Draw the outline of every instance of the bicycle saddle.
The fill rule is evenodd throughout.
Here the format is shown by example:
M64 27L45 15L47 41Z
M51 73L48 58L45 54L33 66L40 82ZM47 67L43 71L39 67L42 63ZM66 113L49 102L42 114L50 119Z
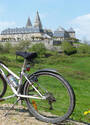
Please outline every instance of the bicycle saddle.
M24 57L24 59L26 59L30 61L34 58L37 57L37 53L33 52L32 53L28 52L24 52L16 51L16 55Z

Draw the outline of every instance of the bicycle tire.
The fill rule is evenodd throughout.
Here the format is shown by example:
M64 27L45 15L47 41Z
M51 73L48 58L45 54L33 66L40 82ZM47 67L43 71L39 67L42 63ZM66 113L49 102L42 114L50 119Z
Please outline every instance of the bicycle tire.
M6 81L0 73L0 98L2 98L5 94L7 89L7 85Z
M54 118L52 113L52 117L50 113L50 116L46 116L46 114L41 114L41 112L39 113L40 112L36 110L31 101L32 100L28 98L24 100L26 100L26 103L30 113L31 114L39 120L42 121L51 123L55 124L53 123L57 123L57 124L67 119L72 113L74 109L75 105L75 95L73 90L69 83L59 74L55 72L49 71L40 71L35 73L29 77L30 81L32 82L32 76L36 76L39 77L43 75L48 75L46 76L50 75L49 76L57 78L61 83L63 87L64 86L67 91L69 95L70 102L67 112L62 116L57 117L56 118L57 114ZM29 87L31 88L31 84L30 86L27 81L24 88L24 93L25 95L29 95ZM37 104L39 102L36 102L37 100L35 102L37 106ZM58 107L58 111L59 109L61 107ZM54 86L57 84L55 83L56 84L52 86ZM53 92L54 87L52 90ZM35 84L37 83L32 83L34 84ZM30 94L31 92L31 91L30 89ZM41 111L43 112L42 109ZM48 114L46 111L45 112ZM38 104L40 105L40 103ZM38 107L40 108L40 106ZM61 92L61 89L60 90ZM58 92L59 94L59 91ZM42 103L42 100L41 101Z

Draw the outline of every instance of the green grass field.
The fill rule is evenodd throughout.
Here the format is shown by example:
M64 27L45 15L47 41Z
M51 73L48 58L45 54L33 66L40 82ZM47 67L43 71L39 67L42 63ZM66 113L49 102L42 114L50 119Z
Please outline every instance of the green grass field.
M30 64L32 65L31 72L32 73L37 70L46 68L55 69L62 75L63 75L65 79L69 81L70 84L74 90L76 97L76 106L74 111L70 118L73 118L75 120L87 122L89 123L90 121L90 116L89 114L85 116L83 115L84 111L86 111L90 109L90 57L88 56L76 56L78 55L72 56L68 56L57 54L55 56L55 54L47 58L43 57L41 58L37 58L34 65ZM17 74L19 75L20 67L21 67L23 63L23 59L19 57L16 61L16 56L11 54L1 54L0 56L0 60L2 60L7 64L9 68ZM2 102L5 103L13 103L15 99L9 99L8 101ZM11 94L11 91L8 86L8 90L6 94L7 95Z

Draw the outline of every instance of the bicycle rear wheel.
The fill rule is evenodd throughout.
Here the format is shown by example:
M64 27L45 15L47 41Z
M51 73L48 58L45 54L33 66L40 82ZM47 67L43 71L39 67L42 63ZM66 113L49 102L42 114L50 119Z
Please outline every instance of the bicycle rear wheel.
M41 72L38 72L33 75L29 78L32 83L39 91L42 95L47 97L47 99L45 100L34 99L28 98L26 100L27 105L30 113L32 114L38 119L45 122L55 123L59 123L63 121L69 117L72 113L75 105L75 96L73 90L67 81L60 75L56 73L49 71L45 71ZM24 94L27 95L40 96L37 93L28 82L26 82L24 90Z
M5 80L1 74L0 75L0 98L1 98L5 95L7 88L7 84Z

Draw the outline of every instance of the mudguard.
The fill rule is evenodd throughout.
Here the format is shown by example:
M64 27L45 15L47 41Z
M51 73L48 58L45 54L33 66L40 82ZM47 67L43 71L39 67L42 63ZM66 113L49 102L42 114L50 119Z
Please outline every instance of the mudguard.
M55 70L53 69L42 69L40 70L39 70L34 73L29 76L31 76L39 72L50 72L61 75Z

